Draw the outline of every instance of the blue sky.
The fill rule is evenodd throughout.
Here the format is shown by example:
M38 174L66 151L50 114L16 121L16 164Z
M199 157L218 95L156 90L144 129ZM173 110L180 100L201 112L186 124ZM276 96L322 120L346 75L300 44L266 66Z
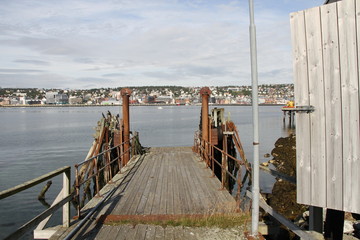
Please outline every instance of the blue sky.
M226 0L88 0L81 1L75 0L0 0L0 54L0 87L71 88L88 88L157 85L203 86L210 85L222 86L227 85L251 85L250 77L248 1ZM291 42L289 20L289 13L321 5L324 0L254 0L255 8L255 21L257 28L259 84L282 83L292 83Z

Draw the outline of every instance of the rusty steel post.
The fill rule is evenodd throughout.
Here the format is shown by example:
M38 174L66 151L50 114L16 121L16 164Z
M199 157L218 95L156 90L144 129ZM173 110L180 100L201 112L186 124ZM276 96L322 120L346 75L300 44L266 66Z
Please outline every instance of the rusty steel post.
M202 97L202 139L206 141L209 141L209 123L208 119L209 111L208 107L209 103L209 97L211 93L211 90L207 87L203 87L200 91L200 93Z
M202 138L204 142L209 142L209 106L208 108L209 102L209 97L211 93L211 90L207 87L203 87L200 91L200 93L202 97L202 130L201 128L202 134ZM203 156L205 159L206 164L208 161L208 150L206 146L206 144L203 145L204 149L204 153L205 152Z
M129 150L130 146L129 140L130 138L130 129L129 110L129 98L131 94L131 90L127 88L123 88L121 91L122 101L122 109L124 128L124 154L124 165L126 165L130 159L130 154Z

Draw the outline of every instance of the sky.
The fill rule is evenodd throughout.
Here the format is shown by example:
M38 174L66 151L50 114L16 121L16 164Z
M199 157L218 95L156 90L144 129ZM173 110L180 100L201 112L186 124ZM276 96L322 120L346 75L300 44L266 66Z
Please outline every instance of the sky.
M109 88L129 86L162 86L166 85L189 86L210 86L251 85L248 0L45 0L0 0L0 88L53 88L70 89ZM259 84L292 83L292 56L289 17L290 13L322 5L325 0L254 0L257 37Z

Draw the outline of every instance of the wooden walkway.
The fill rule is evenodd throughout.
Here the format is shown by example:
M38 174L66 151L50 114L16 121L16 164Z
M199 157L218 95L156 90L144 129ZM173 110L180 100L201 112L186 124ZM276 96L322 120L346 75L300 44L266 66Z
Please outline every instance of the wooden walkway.
M220 190L221 184L217 178L212 178L212 173L188 147L179 147L175 148L151 148L149 152L141 157L129 163L122 173L115 176L112 184L108 184L102 191L104 193L116 187L115 193L107 200L73 239L199 239L239 239L242 234L240 231L216 230L216 234L209 238L209 229L177 227L165 227L139 224L135 226L127 225L110 226L102 223L99 218L104 219L126 215L130 217L136 215L148 216L194 214L210 214L220 212L233 212L235 207L235 199L225 190ZM63 239L76 224L72 228L59 230L51 239ZM87 204L83 210L90 209L102 198L95 198Z

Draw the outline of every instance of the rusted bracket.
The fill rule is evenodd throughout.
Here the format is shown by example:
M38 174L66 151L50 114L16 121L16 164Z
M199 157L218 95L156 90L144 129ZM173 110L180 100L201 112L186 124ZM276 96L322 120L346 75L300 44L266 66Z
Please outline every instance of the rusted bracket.
M310 105L308 106L296 106L294 111L297 113L310 113L315 111L315 107Z

